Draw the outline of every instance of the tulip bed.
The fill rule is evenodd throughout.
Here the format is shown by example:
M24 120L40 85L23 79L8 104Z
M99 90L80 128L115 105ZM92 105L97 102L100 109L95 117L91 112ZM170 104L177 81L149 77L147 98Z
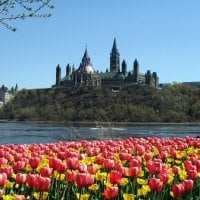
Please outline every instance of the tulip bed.
M61 142L45 144L0 145L0 199L7 200L46 200L101 200L105 199L132 200L152 200L156 199L161 200L177 199L196 200L200 199L200 139L190 137L165 139L153 137L147 138L134 138L110 140L100 140L72 142Z

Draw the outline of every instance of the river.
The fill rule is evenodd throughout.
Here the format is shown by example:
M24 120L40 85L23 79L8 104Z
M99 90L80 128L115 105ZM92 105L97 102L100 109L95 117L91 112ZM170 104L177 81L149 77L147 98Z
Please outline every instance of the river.
M200 136L200 124L148 124L144 124L122 125L118 127L108 126L101 126L98 128L94 125L87 126L69 125L65 126L61 124L38 123L16 122L8 123L0 122L0 144L11 144L9 143L18 144L46 143L51 143L61 141L72 141L86 139L86 140L101 139L111 139L133 137L147 137L151 136L167 138L176 137L183 137L188 136L193 137Z

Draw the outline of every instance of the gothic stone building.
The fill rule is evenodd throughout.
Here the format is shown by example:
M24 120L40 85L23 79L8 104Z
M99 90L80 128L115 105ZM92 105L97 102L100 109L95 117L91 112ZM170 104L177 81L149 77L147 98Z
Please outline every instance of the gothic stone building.
M66 72L65 76L61 79L61 67L58 65L56 68L56 84L51 87L58 88L63 87L86 86L121 86L125 84L144 84L152 86L157 87L159 83L159 79L156 72L151 73L150 69L144 74L139 72L139 64L136 58L134 61L132 71L127 71L127 65L124 59L121 65L121 70L120 67L120 54L116 44L116 39L114 39L112 49L110 55L110 70L106 70L106 72L99 72L95 70L92 64L86 48L81 62L78 69L75 69L74 65L71 67L69 63L66 67Z

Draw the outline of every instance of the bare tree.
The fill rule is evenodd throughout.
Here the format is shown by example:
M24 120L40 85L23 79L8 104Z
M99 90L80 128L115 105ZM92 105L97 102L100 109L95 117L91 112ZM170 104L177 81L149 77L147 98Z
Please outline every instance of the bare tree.
M39 17L46 18L51 16L51 14L45 12L48 12L47 9L52 9L53 7L52 3L51 5L51 0L0 0L0 23L9 29L13 31L16 31L16 28L9 24L13 21L17 19L23 19L33 17Z

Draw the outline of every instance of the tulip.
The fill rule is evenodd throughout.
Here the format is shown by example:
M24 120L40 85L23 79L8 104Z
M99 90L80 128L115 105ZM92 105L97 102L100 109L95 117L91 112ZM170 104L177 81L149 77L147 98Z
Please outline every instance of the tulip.
M89 174L85 173L79 173L78 175L77 173L76 179L75 181L77 186L80 187L87 187L91 186L94 182L94 175Z
M87 170L87 165L82 163L80 163L79 162L78 167L79 172L86 172Z
M87 166L87 170L89 174L96 174L96 173L98 170L98 168L92 165L88 165L90 166Z
M13 173L13 168L9 168L5 167L6 168L0 168L0 172L2 173L6 173L7 175L8 180L9 179Z
M156 178L150 178L149 181L149 186L151 190L157 191L161 191L162 190L164 185L163 184L163 183L160 179Z
M40 191L45 191L49 189L51 183L51 179L47 177L38 176L37 179L35 187Z
M55 169L60 173L64 173L66 169L66 164L59 160L56 162L56 164Z
M29 187L35 187L37 183L38 179L38 176L40 175L34 174L29 174L29 176L28 174L26 178L27 184Z
M14 196L15 200L26 200L26 197L24 195L20 195L14 194Z
M161 172L158 176L158 177L165 185L167 183L169 178L170 174L168 170L163 170L165 171L161 171Z
M111 170L114 166L114 160L110 159L105 159L103 165L106 170Z
M139 174L139 168L137 167L132 167L128 168L128 175L131 177L137 177Z
M53 168L46 167L42 167L40 170L40 175L44 177L51 177L53 173Z
M97 157L95 161L97 164L102 165L103 165L105 158L103 157Z
M198 177L198 175L197 170L188 170L187 173L189 178L194 180L195 179L199 178Z
M27 164L23 161L17 161L13 163L12 166L13 170L16 171L20 171L24 169L26 165Z
M175 184L177 185L173 185L172 188L172 192L174 197L181 197L183 195L184 191L184 186L181 184Z
M28 175L20 173L19 173L17 174L16 175L16 183L20 184L24 184L26 181L26 176Z
M58 152L57 154L57 158L62 159L60 160L65 160L66 156L66 153L64 152Z
M122 174L116 171L111 171L110 174L110 181L113 185L116 184L120 184L122 181Z
M174 166L172 167L172 171L174 174L178 174L179 168L178 166Z
M67 164L67 168L73 170L79 169L78 168L78 158L74 157L70 158L67 158L66 162Z
M5 165L7 165L8 161L6 158L0 158L0 166Z
M67 172L66 175L66 180L69 182L74 182L76 180L76 176L77 174L73 172Z
M191 180L183 180L182 183L183 187L184 185L184 190L187 191L191 191L193 187L194 183L193 180L189 179Z
M36 157L32 157L29 159L29 163L30 165L33 169L37 168L40 162L40 158Z
M106 187L106 188L102 194L102 196L106 199L113 199L117 197L119 189L117 188L119 187Z
M0 185L2 188L5 184L7 180L7 174L5 173L0 173Z

